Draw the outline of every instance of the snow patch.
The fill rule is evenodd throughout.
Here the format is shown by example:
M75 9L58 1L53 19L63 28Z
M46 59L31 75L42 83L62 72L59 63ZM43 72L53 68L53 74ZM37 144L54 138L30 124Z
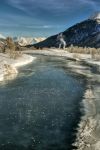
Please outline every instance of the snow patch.
M92 20L100 20L100 12L96 12L98 13L94 13L90 18Z

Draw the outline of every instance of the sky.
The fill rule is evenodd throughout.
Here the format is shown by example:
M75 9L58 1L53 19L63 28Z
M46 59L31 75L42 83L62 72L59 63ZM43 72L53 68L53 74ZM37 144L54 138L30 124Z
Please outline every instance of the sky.
M2 34L5 36L27 36L40 37L40 36L44 37L48 37L55 34L65 30L69 27L88 18L90 16L95 12L100 11L100 0L0 0L0 34Z

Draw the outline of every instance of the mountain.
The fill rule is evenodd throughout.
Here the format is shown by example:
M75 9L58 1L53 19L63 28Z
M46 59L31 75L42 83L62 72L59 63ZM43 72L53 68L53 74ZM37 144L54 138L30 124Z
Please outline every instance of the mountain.
M67 46L70 46L72 44L75 46L80 46L85 47L83 46L92 47L96 47L96 48L100 47L100 13L95 13L97 14L94 14L88 19L82 22L78 23L75 25L69 28L63 32L62 32L65 38L65 40L67 44ZM52 47L58 47L57 38L58 34L53 36L52 36L41 42L33 45L33 46L37 48ZM32 47L31 45L30 47Z
M0 39L6 39L1 33L0 35Z
M19 44L21 46L25 46L34 44L42 41L46 39L47 38L41 37L36 37L38 38L34 37L35 38L31 37L14 37L13 40Z
M24 46L29 45L34 43L33 40L33 38L31 37L20 37L22 38L18 38L18 43L20 46Z
M95 13L91 16L90 17L91 20L97 20L100 24L100 12L96 12L98 13Z
M33 39L35 43L41 42L47 39L44 37L38 37Z

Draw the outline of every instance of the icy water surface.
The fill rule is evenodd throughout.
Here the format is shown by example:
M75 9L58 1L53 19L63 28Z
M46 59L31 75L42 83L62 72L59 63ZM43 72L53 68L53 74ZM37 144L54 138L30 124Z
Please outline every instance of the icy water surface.
M72 73L63 66L67 65L68 61L60 58L51 58L42 56L38 56L37 60L31 64L20 69L18 77L14 80L8 81L4 84L0 85L0 150L71 150L72 146L71 145L75 139L76 128L80 120L81 112L80 112L82 96L83 96L85 88L85 79L76 75Z

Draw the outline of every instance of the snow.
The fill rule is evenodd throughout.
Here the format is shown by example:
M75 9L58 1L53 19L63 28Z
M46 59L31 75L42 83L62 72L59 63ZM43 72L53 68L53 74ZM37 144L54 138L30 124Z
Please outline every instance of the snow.
M75 60L80 60L81 57L81 60L89 59L92 57L88 54L78 54L76 55L80 57L78 58L79 57L75 58L75 53L71 53L67 51L60 49L52 49L54 48L48 49L48 48L44 50L43 49L41 50L27 50L23 51L23 53L27 53L38 54L42 54L48 56L60 56Z
M33 38L29 37L22 37L18 39L18 43L20 46L24 46L28 45L33 44Z
M10 66L12 69L12 73L13 71L17 73L18 73L17 67L19 67L30 63L36 59L36 57L33 57L29 55L23 54L22 56L15 60L16 59L10 59L8 55L6 54L4 54L0 53L0 62L1 60L0 67L0 81L3 81L4 79L5 73L4 69L5 70L4 64L5 66L5 64ZM12 74L15 76L15 73Z
M3 39L5 39L5 37L1 34L0 33L0 38Z
M90 19L95 20L100 20L100 12L96 12L98 13L94 13L90 18Z
M32 45L32 44L40 42L46 39L45 37L37 37L39 38L33 37L35 38L31 37L17 37L19 38L15 37L14 40L15 41L17 41L20 46L23 46Z

